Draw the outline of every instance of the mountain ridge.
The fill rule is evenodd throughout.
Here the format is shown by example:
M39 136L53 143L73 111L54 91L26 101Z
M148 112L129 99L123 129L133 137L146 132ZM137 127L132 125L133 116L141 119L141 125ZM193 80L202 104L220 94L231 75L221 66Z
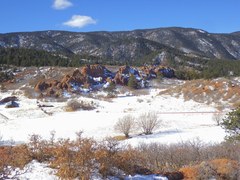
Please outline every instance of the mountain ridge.
M17 32L0 34L0 47L5 48L22 48L42 50L55 53L85 55L93 56L102 59L106 59L119 62L133 61L137 61L153 54L157 55L148 61L152 61L159 57L163 53L167 53L167 49L171 49L170 55L173 50L180 52L185 56L198 57L212 59L219 59L240 60L240 30L232 33L210 33L201 29L174 27L169 27L167 28L139 29L131 31L106 31L84 32L56 31L56 30L25 32ZM163 58L158 61L164 61L164 58Z

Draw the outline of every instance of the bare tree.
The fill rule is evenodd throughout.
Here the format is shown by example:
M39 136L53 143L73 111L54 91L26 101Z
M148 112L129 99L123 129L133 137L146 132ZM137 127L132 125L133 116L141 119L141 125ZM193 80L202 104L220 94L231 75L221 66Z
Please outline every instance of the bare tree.
M154 130L160 127L161 122L158 118L156 113L154 112L149 112L147 113L141 114L139 117L139 119L137 123L138 123L138 125L144 134L149 135L147 134L152 134Z
M126 137L128 138L129 136L129 134L133 129L135 125L134 117L130 115L126 115L124 116L118 120L119 121L115 124L114 129L119 132L123 133L125 136Z
M214 122L215 121L216 122L218 126L219 126L221 122L223 119L223 117L221 113L215 113L212 118Z

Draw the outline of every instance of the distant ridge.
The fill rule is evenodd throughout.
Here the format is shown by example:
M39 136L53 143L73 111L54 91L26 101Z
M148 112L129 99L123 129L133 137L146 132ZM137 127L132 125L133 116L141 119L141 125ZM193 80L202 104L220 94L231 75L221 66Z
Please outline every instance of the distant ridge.
M90 32L78 32L56 31L17 32L13 33L0 34L0 48L25 48L34 49L63 54L65 55L70 54L84 55L96 57L100 59L105 59L118 62L133 61L137 62L143 59L145 60L162 62L166 60L168 55L172 55L176 56L180 54L183 56L192 57L197 57L211 59L219 59L240 60L240 31L227 34L225 33L220 34L212 33L199 29L175 27L170 27L168 28L144 29L129 31L107 32L108 31Z

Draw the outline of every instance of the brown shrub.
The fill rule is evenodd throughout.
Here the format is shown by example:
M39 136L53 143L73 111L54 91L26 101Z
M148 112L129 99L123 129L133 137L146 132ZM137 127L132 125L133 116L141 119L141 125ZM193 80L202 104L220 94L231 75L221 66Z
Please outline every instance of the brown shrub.
M5 169L9 166L22 168L33 159L37 160L40 162L46 162L50 163L51 167L57 169L57 175L63 179L75 179L73 178L91 179L92 173L98 171L104 179L108 176L113 176L123 178L127 174L165 174L170 179L181 178L183 173L185 179L208 179L212 178L232 180L239 179L240 175L239 168L240 153L238 150L240 147L240 142L230 143L225 143L214 145L203 146L201 142L195 141L173 145L149 144L142 145L137 148L133 148L130 146L123 147L119 146L119 142L114 139L110 138L100 143L88 138L82 138L82 132L78 132L76 140L72 141L68 139L62 139L55 142L54 133L52 131L50 140L44 140L38 135L32 135L30 139L30 143L26 145L14 146L0 147L0 175L7 173Z
M96 108L95 105L96 104L92 101L89 102L81 100L81 101L72 100L68 102L66 108L65 106L65 110L68 112L71 112L76 111L80 109L85 110L92 110Z
M10 172L9 169L10 166L12 168L10 169L20 168L20 169L24 168L26 164L27 164L32 160L27 146L25 145L21 145L17 146L4 146L0 147L0 177L7 178Z
M99 173L105 178L110 175L114 175L115 173L113 170L114 165L116 164L117 159L117 153L119 150L119 143L115 140L112 138L108 138L100 144L99 144L97 149L95 153L96 160L99 164Z
M235 179L239 178L238 173L238 172L240 168L239 163L237 161L228 159L216 159L209 162L212 167L216 171L219 178L232 180Z
M51 166L57 168L58 170L57 174L60 178L67 179L81 178L82 179L90 179L90 177L94 170L95 165L94 156L94 151L95 143L93 140L89 139L84 139L80 138L76 141L72 141L68 140L59 141L54 151L54 158L52 162L51 160Z
M49 141L43 140L41 136L33 134L33 135L30 136L30 141L28 145L29 151L31 158L36 160L40 162L44 162L49 160L53 155L54 146L51 141Z
M140 152L136 149L129 147L123 149L119 147L119 143L113 139L111 138L105 141L97 148L96 155L96 159L99 164L99 173L105 178L108 176L115 176L121 178L122 176L121 171L125 172L127 174L137 174L135 173L142 174L147 174L147 172L151 172L151 171L147 169L144 165L143 157Z
M213 159L215 160L208 161L204 161L197 165L188 167L182 168L180 170L184 175L184 179L209 179L213 178L220 179L234 180L239 178L239 169L240 167L238 162L233 160L225 159Z
M190 167L184 167L179 170L179 171L183 173L184 177L185 180L196 180L198 175L198 169L194 166Z

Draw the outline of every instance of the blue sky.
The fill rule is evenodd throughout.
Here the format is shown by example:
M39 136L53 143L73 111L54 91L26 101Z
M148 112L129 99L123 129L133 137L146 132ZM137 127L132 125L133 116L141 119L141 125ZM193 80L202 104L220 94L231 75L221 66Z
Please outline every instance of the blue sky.
M52 30L61 30L81 32L96 31L121 31L139 29L165 27L171 27L175 26L180 27L190 27L202 29L210 32L223 33L227 33L236 31L240 31L240 0L0 0L0 33L14 32Z

